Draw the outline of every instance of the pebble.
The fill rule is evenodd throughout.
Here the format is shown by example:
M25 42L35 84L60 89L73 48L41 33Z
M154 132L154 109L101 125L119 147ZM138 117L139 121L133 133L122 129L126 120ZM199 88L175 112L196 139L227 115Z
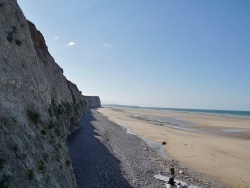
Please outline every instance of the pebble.
M179 169L179 174L184 174L184 171L180 170Z

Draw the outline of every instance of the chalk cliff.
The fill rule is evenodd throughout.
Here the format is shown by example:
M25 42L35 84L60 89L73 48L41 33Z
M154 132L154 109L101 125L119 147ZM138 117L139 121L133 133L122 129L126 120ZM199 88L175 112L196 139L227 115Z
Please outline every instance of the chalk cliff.
M100 98L97 96L83 96L83 100L87 101L88 108L97 108L101 107L101 105Z
M17 0L0 0L0 187L63 187L67 188L72 187L76 187L76 183L73 172L66 142L67 136L76 129L81 115L85 114L89 102L82 95L77 86L69 81L64 77L62 68L57 64L49 53L42 34L36 29L35 25L27 21L16 1Z

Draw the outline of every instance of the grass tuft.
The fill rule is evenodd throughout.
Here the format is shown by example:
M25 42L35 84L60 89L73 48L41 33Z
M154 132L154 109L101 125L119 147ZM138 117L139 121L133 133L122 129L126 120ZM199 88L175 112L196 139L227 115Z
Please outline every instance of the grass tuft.
M14 152L17 152L18 150L18 145L14 145L12 149L13 149Z
M0 168L1 170L4 166L4 164L6 160L2 158L0 158Z
M33 170L29 170L28 173L28 180L30 180L30 181L34 179L34 175Z
M9 188L10 184L10 177L4 174L0 183L0 188Z
M46 135L46 131L45 130L41 130L41 134Z
M70 164L70 160L67 160L65 164L66 164L67 167L69 167L71 163Z
M31 121L35 124L37 124L39 119L39 114L36 112L30 111L32 110L27 110L27 115Z
M15 42L18 46L22 46L21 45L22 42L20 40L16 39Z

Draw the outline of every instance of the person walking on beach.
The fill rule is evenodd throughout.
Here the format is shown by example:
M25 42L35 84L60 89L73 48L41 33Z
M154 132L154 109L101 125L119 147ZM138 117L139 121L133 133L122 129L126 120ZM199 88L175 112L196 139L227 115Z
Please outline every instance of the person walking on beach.
M175 182L176 183L174 180L174 175L171 175L167 183L166 187L169 188L176 188Z

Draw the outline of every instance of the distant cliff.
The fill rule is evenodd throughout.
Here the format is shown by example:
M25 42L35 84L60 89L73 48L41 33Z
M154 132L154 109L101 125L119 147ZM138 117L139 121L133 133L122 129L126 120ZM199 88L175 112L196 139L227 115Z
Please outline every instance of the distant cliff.
M77 86L66 79L60 67L49 53L42 34L36 29L35 25L27 21L17 3L16 0L0 0L0 103L0 187L63 187L67 188L72 187L76 187L76 183L73 172L66 142L67 136L76 129L81 115L86 112L91 99L85 99L77 88Z
M101 107L101 105L100 98L97 96L83 96L83 100L87 101L88 107L89 108L96 108Z

